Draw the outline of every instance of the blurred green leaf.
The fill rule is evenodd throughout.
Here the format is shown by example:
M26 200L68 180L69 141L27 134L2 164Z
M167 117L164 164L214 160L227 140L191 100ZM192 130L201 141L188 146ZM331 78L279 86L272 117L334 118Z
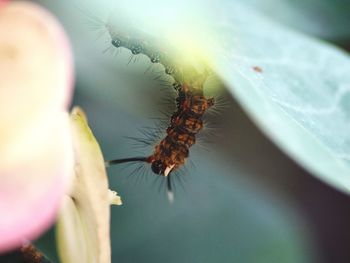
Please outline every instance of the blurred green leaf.
M236 3L232 3L220 8L219 14L222 19L216 24L222 39L221 46L215 49L216 70L228 84L232 93L264 132L279 146L295 160L321 179L342 190L349 193L350 189L350 134L349 130L350 110L350 59L346 53L330 45L294 32L275 24L264 17Z
M242 1L257 10L280 22L306 33L311 34L326 39L338 42L350 41L350 0L305 0L301 1L297 0L245 0L247 1Z

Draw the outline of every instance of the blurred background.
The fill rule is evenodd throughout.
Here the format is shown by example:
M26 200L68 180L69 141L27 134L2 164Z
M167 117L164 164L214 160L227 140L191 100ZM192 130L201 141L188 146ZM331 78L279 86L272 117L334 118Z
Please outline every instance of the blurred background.
M169 205L163 180L150 172L145 174L133 173L135 166L123 165L108 168L110 187L121 195L124 204L120 207L112 207L111 224L112 262L153 262L185 263L189 262L300 263L350 262L350 198L318 180L292 161L261 133L219 81L213 79L213 85L221 87L210 92L224 97L230 104L218 115L209 115L207 119L215 136L203 131L204 144L191 147L189 164L179 179L175 181L175 202ZM101 1L43 1L37 1L54 13L63 24L71 39L74 51L76 67L76 90L73 105L79 105L86 111L90 124L107 160L150 154L151 149L136 148L126 136L140 137L139 129L145 127L158 127L155 118L161 117L163 112L172 113L162 102L176 99L172 89L157 78L162 67L149 69L149 60L141 55L130 63L130 52L124 49L119 52L104 52L110 45L104 36L98 38L98 32L91 29L100 26L98 18L106 14ZM244 2L251 7L288 26L334 43L344 48L350 48L350 1L335 0L267 0L263 1L249 0ZM142 9L137 1L129 1L128 6L136 12ZM209 1L190 1L189 5L205 6ZM154 14L151 8L142 10Z

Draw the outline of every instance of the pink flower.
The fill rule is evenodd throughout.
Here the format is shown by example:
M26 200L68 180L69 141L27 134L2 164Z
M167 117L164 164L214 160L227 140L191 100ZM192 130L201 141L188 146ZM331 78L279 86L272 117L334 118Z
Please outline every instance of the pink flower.
M73 167L73 157L69 119L66 111L71 99L73 80L73 72L71 54L67 38L58 22L46 11L34 4L25 2L15 2L5 3L0 0L0 152L0 252L16 248L28 240L34 239L44 232L54 221L62 198L68 188Z

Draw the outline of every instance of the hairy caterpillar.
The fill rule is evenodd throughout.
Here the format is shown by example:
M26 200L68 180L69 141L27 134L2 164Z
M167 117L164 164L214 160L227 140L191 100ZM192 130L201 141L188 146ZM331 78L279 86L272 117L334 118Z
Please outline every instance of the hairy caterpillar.
M196 142L196 135L203 129L203 117L206 111L214 105L214 98L206 98L203 93L203 86L209 74L209 70L198 72L193 66L179 63L178 64L170 49L154 45L151 38L139 32L131 34L131 31L126 33L125 31L114 27L110 24L102 23L108 32L109 40L113 48L126 48L134 55L142 54L148 57L153 64L159 63L164 66L165 73L173 77L174 81L172 85L177 92L176 105L176 110L172 115L168 123L165 137L159 140L155 146L152 153L148 156L127 158L112 160L105 164L108 165L132 162L141 162L150 164L152 170L155 174L163 176L167 178L168 197L172 197L172 187L170 177L172 172L183 166L189 156L189 150Z

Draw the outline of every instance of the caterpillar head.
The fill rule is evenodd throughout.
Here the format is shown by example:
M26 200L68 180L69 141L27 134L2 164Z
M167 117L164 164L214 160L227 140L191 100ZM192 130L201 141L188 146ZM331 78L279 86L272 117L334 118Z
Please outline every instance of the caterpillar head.
M151 168L154 173L159 175L163 175L163 176L167 177L173 169L175 165L173 165L167 166L164 161L160 160L155 160L151 162Z

